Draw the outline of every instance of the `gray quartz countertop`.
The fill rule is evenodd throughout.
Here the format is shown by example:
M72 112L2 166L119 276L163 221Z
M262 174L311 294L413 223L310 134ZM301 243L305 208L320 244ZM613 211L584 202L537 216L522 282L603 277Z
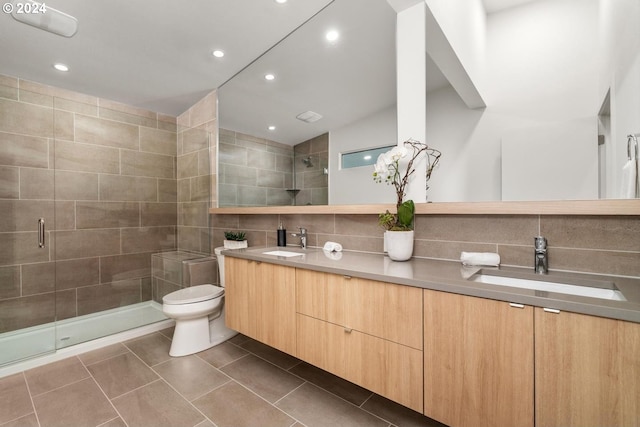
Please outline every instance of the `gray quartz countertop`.
M294 247L251 247L251 248L223 251L224 255L233 257L368 279L491 299L598 316L640 323L640 279L624 277L552 271L542 276L534 273L532 269L509 267L467 267L458 262L439 260L414 258L405 262L396 262L381 254L365 253L348 251L338 252L328 252L315 248L302 249ZM479 273L485 273L523 278L538 279L597 287L613 287L622 293L626 301L611 300L553 292L479 283L468 279ZM264 254L268 252L281 250L303 254L289 257Z

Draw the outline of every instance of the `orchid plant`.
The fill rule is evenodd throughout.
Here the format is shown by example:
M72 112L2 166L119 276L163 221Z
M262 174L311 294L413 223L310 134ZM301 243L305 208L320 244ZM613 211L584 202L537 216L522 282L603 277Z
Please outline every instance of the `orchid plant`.
M378 183L384 182L388 185L393 185L396 193L396 214L392 214L388 210L384 213L379 215L379 223L384 229L394 231L406 231L413 230L415 209L415 203L411 200L404 201L406 187L411 176L415 171L414 163L420 154L425 153L427 164L426 174L427 190L430 177L433 170L440 160L441 152L413 139L409 139L403 143L380 155L374 167L373 180ZM401 160L412 154L402 174Z

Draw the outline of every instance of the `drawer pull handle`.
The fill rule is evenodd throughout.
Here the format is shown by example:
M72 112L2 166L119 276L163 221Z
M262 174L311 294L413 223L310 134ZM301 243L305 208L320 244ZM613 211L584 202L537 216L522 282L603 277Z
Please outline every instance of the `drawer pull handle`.
M510 307L516 308L520 308L520 309L524 308L524 305L523 304L515 303L509 303Z
M352 277L353 276L345 275L343 277L348 280L350 280Z
M558 314L560 313L560 310L556 309L548 308L543 308L544 311L549 313Z
M345 333L350 333L352 332L352 328L349 328L345 327L344 329Z

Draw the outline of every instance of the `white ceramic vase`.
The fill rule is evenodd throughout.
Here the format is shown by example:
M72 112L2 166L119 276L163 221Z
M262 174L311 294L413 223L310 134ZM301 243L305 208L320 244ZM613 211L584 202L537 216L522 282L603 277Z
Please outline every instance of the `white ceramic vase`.
M384 242L385 250L390 259L394 261L406 261L410 259L413 253L414 235L414 231L392 231L386 230L384 236Z

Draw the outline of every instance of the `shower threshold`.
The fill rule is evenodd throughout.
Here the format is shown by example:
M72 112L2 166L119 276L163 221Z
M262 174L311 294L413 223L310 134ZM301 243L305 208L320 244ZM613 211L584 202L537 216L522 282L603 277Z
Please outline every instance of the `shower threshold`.
M0 335L0 377L10 373L4 366L23 365L25 369L49 362L38 363L40 358L52 361L87 351L127 339L147 333L164 328L172 326L173 321L167 318L162 312L162 306L154 301L148 301L123 307L90 314L1 334ZM144 329L145 325L152 327Z

